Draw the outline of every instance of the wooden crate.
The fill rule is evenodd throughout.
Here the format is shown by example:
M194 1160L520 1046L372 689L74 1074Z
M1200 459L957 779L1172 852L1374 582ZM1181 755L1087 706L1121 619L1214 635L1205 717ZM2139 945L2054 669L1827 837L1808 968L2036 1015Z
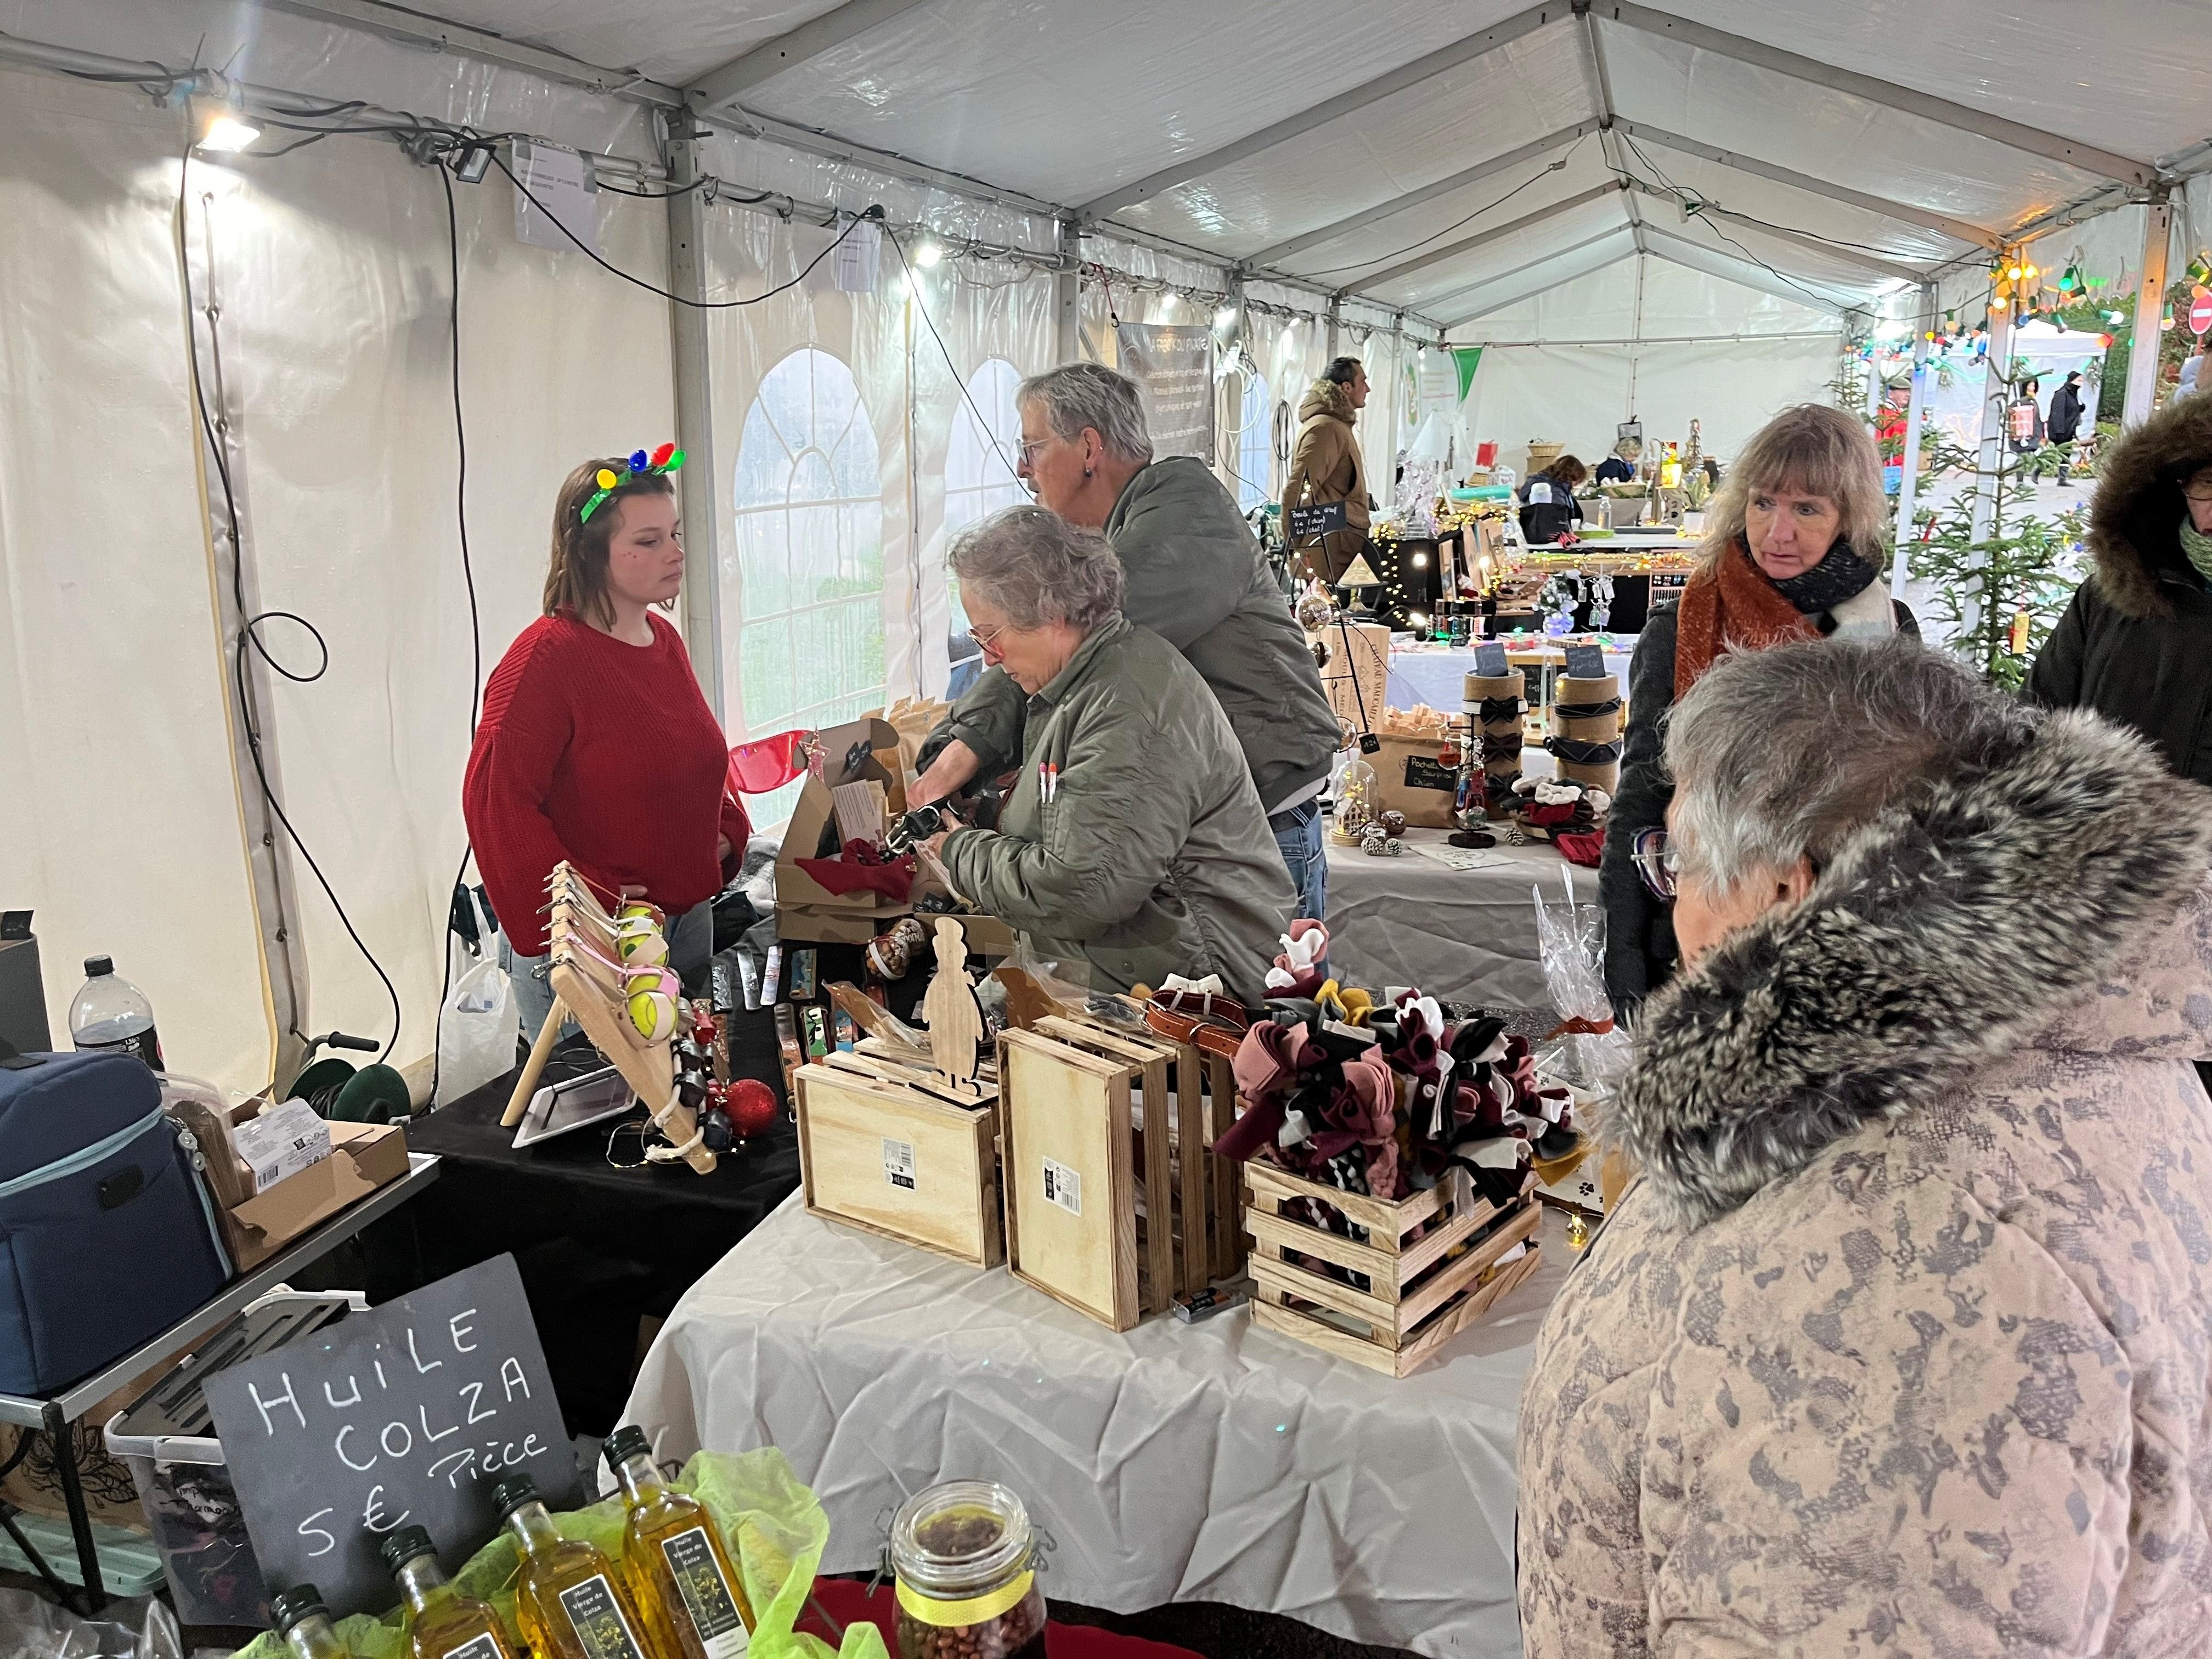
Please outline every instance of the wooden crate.
M1202 1058L1194 1048L1147 1031L1109 1024L1087 1016L1048 1016L1032 1023L1034 1033L1139 1068L1132 1082L1136 1179L1143 1201L1139 1229L1141 1267L1139 1304L1144 1316L1166 1311L1175 1295L1204 1290L1212 1278L1210 1217L1213 1207L1211 1159L1205 1125Z
M829 1063L798 1066L795 1095L805 1208L811 1213L933 1251L978 1267L994 1267L1006 1260L996 1144L1000 1116L995 1095L987 1090L981 1103L960 1103L933 1087L927 1070L865 1056L836 1054Z
M1397 1376L1407 1376L1537 1269L1541 1207L1534 1199L1531 1171L1516 1200L1502 1211L1474 1194L1464 1174L1455 1170L1437 1187L1394 1203L1343 1192L1255 1162L1245 1165L1246 1225L1255 1243L1249 1266L1255 1285L1254 1316L1260 1324L1354 1362ZM1296 1213L1303 1199L1318 1201L1367 1233L1364 1243L1314 1224ZM1366 1291L1285 1258L1295 1254L1366 1275ZM1515 1261L1497 1268L1498 1258L1524 1240L1528 1249Z
M1037 1032L1011 1030L1000 1034L998 1048L1007 1264L1016 1277L1116 1331L1130 1329L1141 1317L1139 1255L1136 1221L1133 1089L1141 1067Z

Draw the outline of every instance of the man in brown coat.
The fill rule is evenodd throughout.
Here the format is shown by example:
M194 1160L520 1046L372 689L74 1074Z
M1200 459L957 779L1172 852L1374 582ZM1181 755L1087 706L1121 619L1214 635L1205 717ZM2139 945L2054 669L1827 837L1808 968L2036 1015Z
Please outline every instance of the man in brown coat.
M1354 422L1368 398L1369 384L1362 362L1353 357L1334 358L1301 402L1298 428L1284 493L1284 529L1303 577L1338 581L1365 544L1372 507ZM1291 510L1297 507L1322 506L1343 502L1346 528L1318 538L1299 538L1291 535Z

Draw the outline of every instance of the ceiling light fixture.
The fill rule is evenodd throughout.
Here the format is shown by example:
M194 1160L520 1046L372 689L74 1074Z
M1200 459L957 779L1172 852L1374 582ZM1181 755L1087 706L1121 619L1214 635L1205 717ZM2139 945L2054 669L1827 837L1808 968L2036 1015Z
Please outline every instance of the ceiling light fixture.
M935 241L925 239L917 245L913 263L925 270L935 268L944 258L944 250Z
M192 94L188 106L194 135L192 149L211 154L234 154L246 150L261 137L261 129L249 118L234 95Z

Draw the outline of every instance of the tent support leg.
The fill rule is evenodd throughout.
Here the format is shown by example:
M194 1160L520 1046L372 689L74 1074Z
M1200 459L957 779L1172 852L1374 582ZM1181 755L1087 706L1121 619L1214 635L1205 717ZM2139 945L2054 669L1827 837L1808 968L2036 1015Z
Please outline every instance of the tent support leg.
M1062 365L1082 360L1082 348L1079 259L1081 252L1081 228L1078 220L1064 217L1055 221L1055 246L1064 264L1054 278L1054 361Z
M1971 531L1972 540L1978 544L1989 538L1992 532L2004 458L2007 408L2010 396L2012 307L1993 303L1988 313L1984 388ZM2021 256L2018 248L2013 246L1999 256L2000 263L2016 263Z
M2169 199L2161 191L2146 204L2145 237L2134 319L2134 343L2130 351L2123 417L2124 428L2131 428L2148 419L2155 405L2158 369L2163 341L2161 321L2166 296L2167 261L2172 213Z
M1892 580L1893 598L1903 599L1910 577L1910 550L1913 538L1918 470L1919 436L1924 415L1929 332L1936 324L1936 295L1933 286L1923 287L1915 321L1911 385L1906 421L1900 453L1901 465Z
M720 507L720 470L715 441L708 314L690 304L672 307L672 344L678 443L687 459L677 476L683 520L687 530L683 597L683 629L689 656L708 704L727 730L742 730L741 711L729 710L722 676L720 590L720 555L725 530ZM666 147L672 194L668 203L671 292L694 302L707 298L707 258L703 244L708 206L704 191L689 188L700 178L699 137L672 136Z

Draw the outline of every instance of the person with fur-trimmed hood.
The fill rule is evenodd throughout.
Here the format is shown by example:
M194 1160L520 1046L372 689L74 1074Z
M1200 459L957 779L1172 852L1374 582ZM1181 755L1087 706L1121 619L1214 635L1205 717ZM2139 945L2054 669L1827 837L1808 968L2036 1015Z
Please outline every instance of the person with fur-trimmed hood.
M1687 1659L1693 1656L2164 1656L2205 1652L2212 1607L2212 1108L2191 1066L2212 1050L2212 793L2170 773L2144 743L2090 713L2037 711L1984 686L1948 657L1896 640L1793 643L1724 657L1674 707L1665 739L1675 792L1655 864L1673 889L1684 970L1646 1002L1634 1061L1594 1127L1639 1170L1548 1310L1526 1382L1519 1425L1518 1589L1526 1651L1549 1659Z
M2104 464L2091 507L2088 542L2094 566L2039 653L2026 683L2025 696L2045 708L2088 708L2148 737L2177 773L2201 782L2212 782L2212 398L2184 398L2118 441Z

